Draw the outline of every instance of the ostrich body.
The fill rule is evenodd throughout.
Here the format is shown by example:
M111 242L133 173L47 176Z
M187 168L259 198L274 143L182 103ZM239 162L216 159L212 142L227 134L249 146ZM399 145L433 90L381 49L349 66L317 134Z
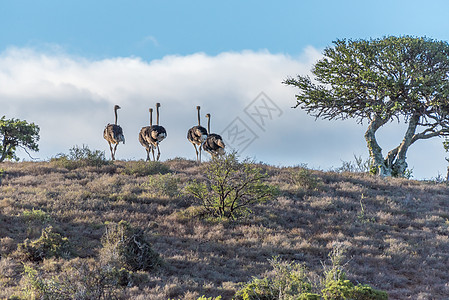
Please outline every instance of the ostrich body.
M209 134L206 140L203 145L203 149L207 152L213 157L215 157L219 155L224 155L225 153L225 145L220 135L214 133L210 133L210 114L206 114L206 118L208 118L208 130Z
M122 128L118 125L117 126L117 122L118 116L117 111L121 107L117 105L114 106L115 119L115 123L113 124L108 124L104 130L103 136L104 138L108 143L110 148L112 161L113 160L115 160L115 154L117 147L120 142L124 142L122 143L125 144L125 139ZM114 145L114 147L111 146Z
M160 154L159 143L167 137L166 131L164 127L159 125L159 111L160 103L156 103L157 121L157 125L152 125L152 110L150 107L150 126L142 128L139 134L139 140L144 147L146 148L147 152L147 160L149 160L149 153L150 148L153 156L153 160L159 160ZM158 151L157 159L155 159L154 150L157 147Z
M189 129L187 135L187 139L191 142L195 149L197 158L197 162L201 162L201 152L202 146L206 140L208 135L208 132L205 128L201 126L200 121L200 106L197 106L198 118L198 125L193 127ZM198 152L197 145L199 146L199 150Z
M153 109L151 108L149 109L150 121L149 126L142 127L141 131L139 133L138 138L141 145L146 148L147 156L146 161L149 161L150 159L150 151L152 150L153 146L152 147L153 144L148 142L146 137L149 136L151 136L150 131L151 133L152 119L152 113Z

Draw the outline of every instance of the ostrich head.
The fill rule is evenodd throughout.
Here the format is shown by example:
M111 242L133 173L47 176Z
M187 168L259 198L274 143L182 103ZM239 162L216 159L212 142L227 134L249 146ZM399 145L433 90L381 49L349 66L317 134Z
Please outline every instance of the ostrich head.
M200 121L200 106L198 106L196 107L198 114L198 126L201 126Z
M156 110L157 116L157 120L156 124L159 125L159 107L162 105L160 103L156 103Z

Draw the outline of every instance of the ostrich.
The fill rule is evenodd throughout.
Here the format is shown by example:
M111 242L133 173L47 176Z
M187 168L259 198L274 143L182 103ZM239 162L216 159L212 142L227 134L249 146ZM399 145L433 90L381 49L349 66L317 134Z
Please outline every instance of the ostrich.
M159 125L159 111L160 103L156 103L157 121L157 125L152 125L152 110L150 107L150 126L146 127L142 128L141 133L146 128L146 129L142 135L142 137L146 142L151 149L153 156L154 161L160 159L160 154L159 143L167 137L166 131L164 127ZM156 160L154 155L154 148L158 148L158 153ZM149 160L149 149L145 146L147 150L147 160ZM140 134L139 139L140 141ZM141 141L142 146L143 145Z
M208 118L208 129L209 135L208 135L206 140L203 145L203 149L207 152L213 157L215 157L219 155L224 155L225 153L225 145L220 135L212 133L210 133L210 113L206 114L206 118Z
M153 110L151 107L149 110L150 117L150 121L149 126L142 127L141 131L139 133L138 137L140 144L144 147L145 147L147 153L147 157L146 161L149 161L150 159L150 148L152 151L153 145L152 147L152 143L147 142L147 139L152 139L148 137L152 136L150 134L150 133L152 125L152 114ZM153 153L153 160L154 158L154 151Z
M103 135L104 139L108 142L110 148L112 160L115 160L115 154L117 147L120 142L124 142L122 143L125 144L125 137L124 137L122 128L118 125L117 124L117 117L118 119L117 110L121 108L118 104L114 106L115 119L115 123L113 124L108 124L104 130L104 134ZM114 148L113 149L112 144L114 144Z
M189 129L187 135L187 139L191 142L195 149L197 158L197 162L201 162L201 149L203 144L206 140L208 133L206 129L200 125L200 106L197 106L198 118L198 126L195 126ZM197 145L199 146L199 150L198 152ZM199 153L199 158L198 156Z

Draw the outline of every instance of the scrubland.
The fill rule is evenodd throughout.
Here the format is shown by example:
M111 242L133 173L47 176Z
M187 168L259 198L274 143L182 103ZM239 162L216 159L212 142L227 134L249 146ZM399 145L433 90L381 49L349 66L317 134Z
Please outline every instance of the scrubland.
M231 299L242 284L272 272L270 261L275 257L279 260L302 264L309 278L319 278L326 266L330 264L329 255L336 248L343 249L342 266L352 283L362 283L387 292L390 299L444 299L449 297L449 189L447 183L393 178L382 178L363 173L339 172L311 170L303 166L279 167L257 164L268 175L265 181L279 190L277 197L251 207L252 212L236 219L205 218L200 212L200 205L193 197L185 193L185 186L193 180L203 181L204 166L192 161L179 158L160 163L137 161L121 161L95 166L71 165L56 161L7 163L0 164L0 299L22 299L42 296L42 289L59 288L63 281L79 291L79 299L99 298L134 299L197 299L201 296ZM153 251L159 255L157 264L146 269L138 268L123 272L113 285L97 273L115 253L105 250L104 236L109 223L117 224L124 220L149 242ZM54 238L62 241L52 255L40 255L29 252L49 227L55 233ZM95 296L86 296L92 285L105 288Z

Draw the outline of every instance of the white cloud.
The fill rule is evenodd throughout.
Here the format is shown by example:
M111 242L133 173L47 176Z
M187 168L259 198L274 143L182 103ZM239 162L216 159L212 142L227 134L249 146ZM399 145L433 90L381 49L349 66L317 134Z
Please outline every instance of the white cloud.
M161 101L161 124L167 129L168 137L161 145L162 160L178 156L194 158L195 154L193 148L186 139L186 131L196 123L196 105L202 105L202 118L208 112L212 114L212 131L220 133L238 116L259 136L242 154L273 164L291 165L305 163L312 167L327 169L341 165L341 160L352 160L354 154L366 156L367 152L363 138L364 127L352 121L317 121L300 110L291 108L295 103L294 95L296 90L280 83L289 76L308 73L313 63L321 57L320 51L308 46L301 56L297 57L260 51L227 52L214 56L198 53L186 56L167 56L162 59L149 62L136 58L115 58L99 60L90 60L61 53L45 53L26 49L12 48L0 54L0 114L37 123L41 128L40 152L34 155L44 160L77 145L87 144L92 149L102 149L109 156L107 143L102 138L103 127L109 122L113 122L113 104L119 104L122 108L119 112L119 124L123 127L127 145L118 145L117 159L145 159L145 151L136 138L140 128L148 124L148 108ZM440 144L434 142L411 146L409 163L419 177L429 177L445 172L444 154ZM244 110L262 91L282 110L283 114L268 121L263 131L245 114ZM419 154L433 152L432 160L422 161ZM396 130L390 130L387 135L395 134Z

